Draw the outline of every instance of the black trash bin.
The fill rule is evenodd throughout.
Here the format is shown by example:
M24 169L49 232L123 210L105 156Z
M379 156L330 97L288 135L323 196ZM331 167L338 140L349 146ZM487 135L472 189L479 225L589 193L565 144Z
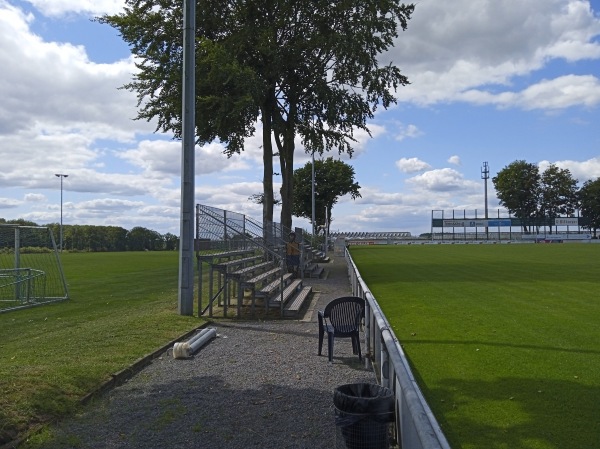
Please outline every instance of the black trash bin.
M339 386L334 391L334 398L336 433L336 449L388 449L390 441L390 423L394 421L394 396L392 390L375 384L358 383Z

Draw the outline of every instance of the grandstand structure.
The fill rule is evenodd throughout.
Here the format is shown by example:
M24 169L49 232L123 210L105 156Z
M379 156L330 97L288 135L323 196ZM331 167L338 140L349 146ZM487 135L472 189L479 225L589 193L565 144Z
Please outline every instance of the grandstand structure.
M329 262L327 256L315 248L323 245L322 237L312 236L301 228L289 229L278 223L272 222L263 227L263 223L246 215L209 206L196 204L196 234L195 243L198 277L198 310L200 315L228 317L232 311L239 318L250 312L254 317L263 307L265 315L272 309L278 309L282 317L296 317L312 295L312 287L303 285L303 278L321 277L325 271L321 264ZM296 239L298 255L297 263L288 265L287 253L289 236L293 230Z

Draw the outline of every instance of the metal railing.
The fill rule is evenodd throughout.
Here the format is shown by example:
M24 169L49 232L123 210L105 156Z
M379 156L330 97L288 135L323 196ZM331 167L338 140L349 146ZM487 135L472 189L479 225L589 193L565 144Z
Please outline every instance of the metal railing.
M451 449L438 423L418 386L403 350L390 325L374 297L363 280L347 249L345 255L353 295L364 298L366 303L365 318L365 339L367 356L366 361L374 371L380 385L391 389L394 393L396 405L395 432L399 447L405 449Z

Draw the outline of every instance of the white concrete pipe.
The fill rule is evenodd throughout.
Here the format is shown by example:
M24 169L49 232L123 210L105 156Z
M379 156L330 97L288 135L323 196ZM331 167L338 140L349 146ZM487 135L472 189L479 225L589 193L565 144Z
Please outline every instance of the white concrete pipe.
M186 342L178 342L174 344L173 351L173 357L177 359L182 358L188 358L201 347L217 335L216 329L212 328L205 328L199 333L195 335L189 340Z

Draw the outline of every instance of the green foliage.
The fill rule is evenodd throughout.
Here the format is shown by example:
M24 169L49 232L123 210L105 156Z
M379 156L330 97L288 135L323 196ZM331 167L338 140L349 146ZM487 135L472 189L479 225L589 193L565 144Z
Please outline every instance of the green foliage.
M115 226L87 225L63 225L63 250L71 252L97 252L112 251L173 250L177 249L179 241L178 237L170 233L162 235L156 231L141 227L134 227L129 231L121 227ZM16 224L24 226L40 226L36 223L17 220L6 221L0 217L0 224ZM49 227L56 239L60 232L60 224L52 223L44 226ZM0 249L0 251L11 252L14 245L14 239L9 238L5 243L5 247ZM22 252L37 252L44 251L40 247L21 248Z
M203 323L199 318L182 316L177 313L177 300L178 254L173 252L63 253L61 257L70 292L70 301L0 315L0 445L34 424L56 419L77 409L80 399L110 378L112 374L129 366L137 360Z
M176 250L178 249L179 241L179 237L175 235L170 233L166 233L163 237L165 244L165 249L168 250Z
M575 211L578 204L577 197L577 180L574 179L568 169L562 169L553 164L551 164L543 173L540 180L541 189L540 208L540 215L550 218L562 216L571 216Z
M141 227L134 227L129 232L127 236L128 249L132 251L145 251L143 250L151 251L160 249L164 249L164 241L162 236L157 232Z
M523 222L523 228L527 233L529 227L538 226L542 219L551 219L561 216L572 216L578 208L577 180L573 177L568 169L562 169L552 164L540 175L538 166L523 160L513 162L498 172L497 176L492 179L500 203Z
M196 84L197 106L200 117L197 121L197 130L200 143L212 142L217 139L227 145L226 154L231 155L243 151L245 138L252 136L255 131L255 123L258 118L261 88L259 80L253 69L237 61L234 52L225 44L212 41L206 38L199 38L197 53L197 69Z
M524 229L527 233L529 223L538 215L538 207L540 192L540 175L537 165L521 160L513 162L498 172L497 176L492 178L496 193L501 205L505 207L524 223Z
M577 449L596 446L599 438L597 394L600 388L600 327L600 279L597 274L599 244L574 244L556 245L423 245L350 247L352 256L363 278L378 301L408 357L418 382L452 447L502 449Z
M22 219L19 219L7 220L3 218L0 218L0 224L8 224L24 226L37 226L37 224L33 222Z
M21 247L20 249L20 253L23 254L40 254L44 253L45 254L52 253L53 251L52 249L45 247ZM12 253L15 250L11 250Z
M331 156L326 160L314 160L315 184L315 224L325 224L328 230L332 219L332 210L339 197L350 193L352 200L361 197L359 192L360 186L354 179L354 168L340 160L335 160ZM312 221L312 177L313 165L311 161L304 166L294 171L294 200L293 215L300 217L305 217ZM327 223L324 217L327 210Z
M277 146L282 178L282 226L291 227L295 138L299 136L307 152L322 153L333 149L352 154L355 130L369 131L366 124L379 106L388 107L396 101L395 90L409 81L393 63L380 67L379 56L391 48L400 28L405 30L415 7L395 0L356 0L349 2L262 0L252 2L207 0L197 4L197 34L196 69L197 103L196 126L200 143L217 139L225 144L227 155L242 151L245 138L254 134L254 124L260 116L263 129L264 173L264 208L263 217L272 216L272 135ZM124 87L137 93L140 107L138 119L157 120L157 130L172 131L176 137L181 137L182 7L178 1L127 0L125 13L103 16L97 20L117 29L140 62L134 80Z
M585 182L579 192L579 196L581 211L584 217L588 219L589 223L588 227L592 230L595 237L597 233L596 231L600 228L600 178L596 178L595 180L589 180Z

